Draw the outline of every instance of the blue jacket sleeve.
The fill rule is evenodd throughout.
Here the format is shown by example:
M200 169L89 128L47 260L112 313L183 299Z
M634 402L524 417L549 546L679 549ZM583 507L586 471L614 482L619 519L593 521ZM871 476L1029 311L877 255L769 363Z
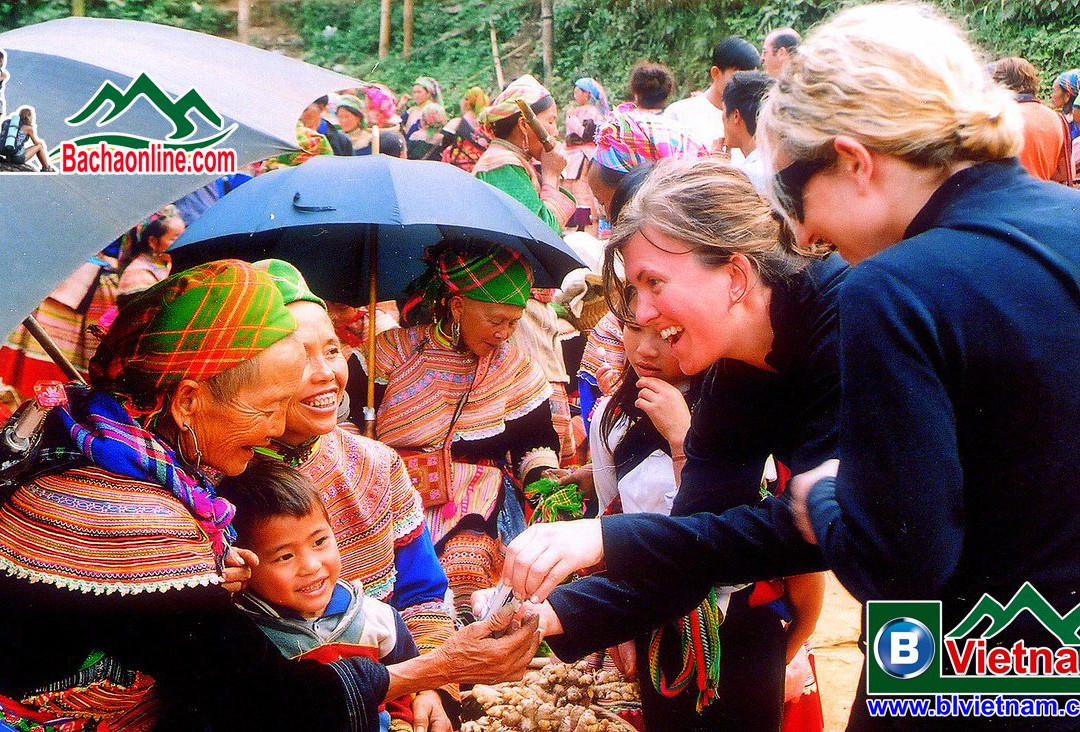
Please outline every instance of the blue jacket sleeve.
M445 572L438 560L429 531L425 525L422 532L412 541L395 549L395 565L397 573L391 605L400 611L417 604L445 600L448 583Z
M946 383L949 367L942 343L949 337L931 309L902 282L871 260L851 271L840 300L841 335L839 355L843 377L840 465L836 481L822 481L815 487L808 504L818 542L838 578L858 600L936 598L955 571L963 546L963 476L960 463L955 411Z
M586 578L556 589L549 598L565 632L548 640L553 649L561 658L574 658L631 638L693 609L715 584L733 584L824 570L825 566L817 547L804 543L791 521L790 512L783 499L767 499L757 505L734 508L720 515L704 513L678 518L649 514L618 515L601 518L607 576Z

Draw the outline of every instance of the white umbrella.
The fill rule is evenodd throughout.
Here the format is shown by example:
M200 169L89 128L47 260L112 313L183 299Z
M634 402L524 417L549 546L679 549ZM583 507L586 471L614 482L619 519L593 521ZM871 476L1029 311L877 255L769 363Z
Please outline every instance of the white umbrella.
M307 104L328 92L357 86L363 82L285 56L197 32L135 21L69 17L0 34L0 48L6 52L9 79L4 88L9 113L24 104L35 107L38 134L52 148L61 141L95 133L115 132L165 140L173 131L173 123L143 96L105 127L98 124L109 115L107 104L76 126L67 122L89 103L106 80L123 92L143 73L174 102L194 89L208 107L224 119L218 128L202 115L190 112L186 118L197 126L199 140L237 125L221 146L235 149L239 166L298 149L295 132L296 119ZM0 311L0 334L9 332L69 273L87 257L156 210L213 180L217 175L57 175L0 173L0 260L4 268L5 295Z

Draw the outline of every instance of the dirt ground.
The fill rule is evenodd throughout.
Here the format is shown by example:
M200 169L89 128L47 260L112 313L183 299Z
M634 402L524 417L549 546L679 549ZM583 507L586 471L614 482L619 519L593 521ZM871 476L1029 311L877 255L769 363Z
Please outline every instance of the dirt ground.
M840 584L832 574L828 572L824 605L816 630L810 640L815 657L826 730L843 730L846 723L861 671L863 656L857 646L860 618L860 605Z

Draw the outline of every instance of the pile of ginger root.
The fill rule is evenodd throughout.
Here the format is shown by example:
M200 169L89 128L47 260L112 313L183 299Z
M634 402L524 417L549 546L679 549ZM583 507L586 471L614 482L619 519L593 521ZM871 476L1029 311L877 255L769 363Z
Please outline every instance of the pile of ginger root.
M615 671L594 670L586 660L574 664L554 663L526 674L522 681L491 686L478 685L463 695L462 709L464 718L469 720L462 725L461 732L623 732L633 727L590 708L594 702L606 698L616 702L638 699L635 685L623 682Z

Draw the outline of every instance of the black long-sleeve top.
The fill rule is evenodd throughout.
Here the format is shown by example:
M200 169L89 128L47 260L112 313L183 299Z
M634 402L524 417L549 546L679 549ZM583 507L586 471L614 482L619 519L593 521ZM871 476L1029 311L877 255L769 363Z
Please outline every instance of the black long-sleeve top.
M229 593L216 585L128 595L94 595L0 574L0 689L1 693L14 699L74 673L92 652L103 652L126 668L150 674L169 709L161 724L168 729L377 730L377 710L386 693L390 677L384 666L360 657L325 665L315 661L289 661L231 601Z
M942 599L947 622L968 611L985 591L1006 602L1024 581L1031 581L1060 612L1076 606L1080 584L1080 476L1070 465L1080 451L1078 367L1080 358L1080 192L1033 179L1013 159L977 164L948 178L912 222L903 241L852 269L840 296L839 366L842 380L840 469L836 480L821 481L810 494L809 510L827 564L858 599ZM580 592L553 595L553 606L571 633L563 648L581 649L582 639L613 624L624 637L626 625L653 624L694 606L687 598L712 583L758 579L820 569L822 554L800 541L782 500L767 500L756 507L675 519L653 516L617 516L603 519L604 555L612 578L634 578L635 607L619 608L593 601L591 622Z
M759 503L759 484L769 454L796 472L807 470L836 455L840 390L836 346L836 299L848 268L838 256L834 255L811 266L788 282L774 286L769 309L775 340L766 361L775 372L760 370L739 362L724 359L713 366L706 377L685 444L687 459L671 515L685 515L702 511L720 513L733 507ZM653 608L641 593L650 591L647 584L594 577L558 589L550 598L567 632L550 640L560 657L571 658L619 642L688 611L699 603L714 582L692 582L663 589L663 601ZM820 568L820 559L811 551L801 571ZM666 551L663 544L655 544L650 550L648 576L657 554ZM800 573L782 571L755 579ZM678 577L685 571L681 568L668 577Z

